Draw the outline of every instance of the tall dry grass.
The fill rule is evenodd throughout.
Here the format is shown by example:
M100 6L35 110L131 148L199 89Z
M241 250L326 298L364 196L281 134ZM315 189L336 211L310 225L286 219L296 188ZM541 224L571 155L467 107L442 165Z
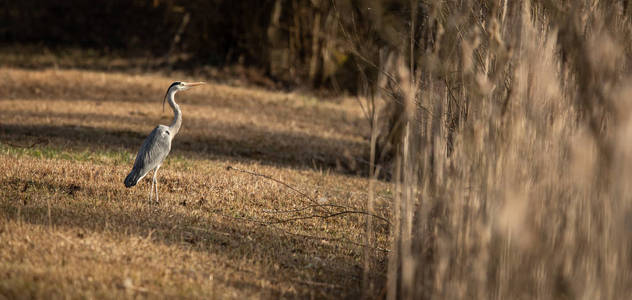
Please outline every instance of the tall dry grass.
M400 47L392 47L389 63L380 64L380 71L389 78L388 93L377 94L385 102L398 101L402 109L393 173L395 197L392 207L391 251L388 263L386 293L388 299L624 299L632 294L632 206L632 92L630 66L632 31L628 1L499 1L412 1L410 20L418 20L416 13L424 14L423 23L403 21L411 31Z

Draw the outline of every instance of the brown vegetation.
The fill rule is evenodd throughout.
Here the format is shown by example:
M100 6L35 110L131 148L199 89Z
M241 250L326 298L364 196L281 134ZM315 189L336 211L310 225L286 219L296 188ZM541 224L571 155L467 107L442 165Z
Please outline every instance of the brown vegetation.
M122 190L119 184L141 139L158 121L167 122L155 107L168 80L157 75L137 76L76 71L3 69L0 73L1 154L3 223L0 250L2 284L0 290L9 296L36 295L119 296L244 297L359 297L398 299L623 299L632 294L631 189L632 12L629 1L557 0L412 1L396 0L320 1L266 0L259 11L242 2L235 9L226 1L211 9L204 2L140 1L130 4L164 11L168 39L158 53L179 53L173 61L159 56L156 64L167 67L216 56L243 69L258 67L274 78L358 92L359 98L325 101L302 95L215 85L182 96L185 124L168 163L161 170L166 203L156 207L146 205L144 189ZM231 32L211 26L208 18L227 9ZM21 67L35 58L15 55L0 57ZM189 24L207 34L199 40L186 30L177 33ZM220 31L228 44L213 44L208 35ZM46 53L36 58L56 67L59 60ZM196 7L204 7L210 14L185 16ZM111 71L120 61L95 60ZM270 177L297 186L304 196ZM62 65L77 66L72 59L62 59ZM271 176L250 175L248 169ZM143 65L131 59L121 64ZM390 178L393 185L377 180Z
M388 271L388 299L623 299L629 296L632 283L631 264L629 183L630 179L630 81L631 17L627 1L495 1L461 2L428 1L427 5L428 19L417 27L408 27L416 32L431 31L431 40L412 38L394 51L397 63L393 69L380 69L389 73L393 87L387 101L401 101L401 137L395 145L397 152L394 170L395 190L392 214L392 243Z
M346 174L345 161L363 150L368 143L359 135L364 122L358 107L349 99L323 103L306 96L232 87L213 84L177 95L184 114L184 126L174 141L173 150L160 171L159 184L162 204L148 205L149 180L145 180L135 188L125 189L122 182L144 137L155 125L170 122L171 111L162 112L160 104L169 80L159 76L136 76L80 71L28 71L4 68L0 73L3 88L0 97L0 298L59 298L74 297L118 298L153 297L203 298L354 297L361 294L363 214L343 211L365 211L368 183L366 179ZM379 237L370 249L385 263L387 223L379 220L374 229ZM308 198L274 181L240 172L234 168L261 173L284 182L307 194ZM378 188L379 208L388 208L389 187L381 183Z

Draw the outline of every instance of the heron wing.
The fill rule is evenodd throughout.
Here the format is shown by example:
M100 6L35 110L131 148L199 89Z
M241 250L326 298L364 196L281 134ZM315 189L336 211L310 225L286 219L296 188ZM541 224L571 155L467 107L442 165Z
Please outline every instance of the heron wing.
M171 142L169 136L168 127L161 125L155 128L144 141L139 151L134 164L132 172L137 172L139 178L141 178L162 163L169 153L170 152Z

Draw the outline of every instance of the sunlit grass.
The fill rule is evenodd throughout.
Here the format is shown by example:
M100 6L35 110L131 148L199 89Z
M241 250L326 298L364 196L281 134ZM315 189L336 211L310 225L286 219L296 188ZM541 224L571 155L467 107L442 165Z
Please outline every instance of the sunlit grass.
M105 165L106 164L111 164L118 165L130 163L130 157L132 153L124 151L115 151L103 150L91 151L87 150L79 151L70 151L63 148L48 146L41 147L37 146L31 147L27 147L13 146L0 143L0 150L3 154L15 157L27 156L44 159L60 159L72 161L89 162Z
M183 128L173 141L172 150L159 171L160 204L148 204L151 173L134 188L124 188L123 180L131 168L140 144L154 126L170 122L170 115L161 111L159 101L147 100L165 95L160 84L170 82L166 78L76 71L32 71L0 68L1 75L12 80L0 93L2 128L0 141L0 297L17 298L71 297L82 298L242 298L353 297L359 295L364 221L364 215L348 214L329 218L309 217L333 211L332 207L304 208L312 204L309 199L271 180L228 169L229 166L262 174L282 181L316 199L324 198L324 203L365 210L368 180L345 169L336 169L332 162L345 159L344 149L361 154L363 144L358 111L348 102L318 104L315 100L296 95L211 85L204 91L181 95L184 118ZM374 243L376 254L384 262L388 243L386 223L378 223L375 230L379 233ZM387 211L390 188L382 182L378 189L383 216ZM141 88L127 94L120 86L129 85ZM384 276L380 266L376 266L375 279ZM279 222L293 217L308 217L288 222ZM112 98L112 93L122 93L122 98Z

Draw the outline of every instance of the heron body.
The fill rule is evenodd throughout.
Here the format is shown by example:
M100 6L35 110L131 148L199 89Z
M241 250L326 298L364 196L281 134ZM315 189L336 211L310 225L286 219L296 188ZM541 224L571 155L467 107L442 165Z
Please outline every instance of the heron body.
M198 82L194 83L178 82L173 82L168 90L163 101L163 111L164 109L164 103L168 102L174 113L174 120L170 126L158 125L149 135L143 143L137 155L132 169L125 179L124 183L127 188L134 186L151 171L154 171L153 179L149 197L150 202L155 188L156 198L158 202L158 191L157 172L164 160L170 152L172 140L178 132L182 123L182 114L180 109L174 98L176 93L204 83Z
M159 125L149 135L142 144L141 149L137 155L133 168L125 180L125 186L129 188L135 185L150 171L159 167L167 156L171 148L171 140L169 128L164 125Z

